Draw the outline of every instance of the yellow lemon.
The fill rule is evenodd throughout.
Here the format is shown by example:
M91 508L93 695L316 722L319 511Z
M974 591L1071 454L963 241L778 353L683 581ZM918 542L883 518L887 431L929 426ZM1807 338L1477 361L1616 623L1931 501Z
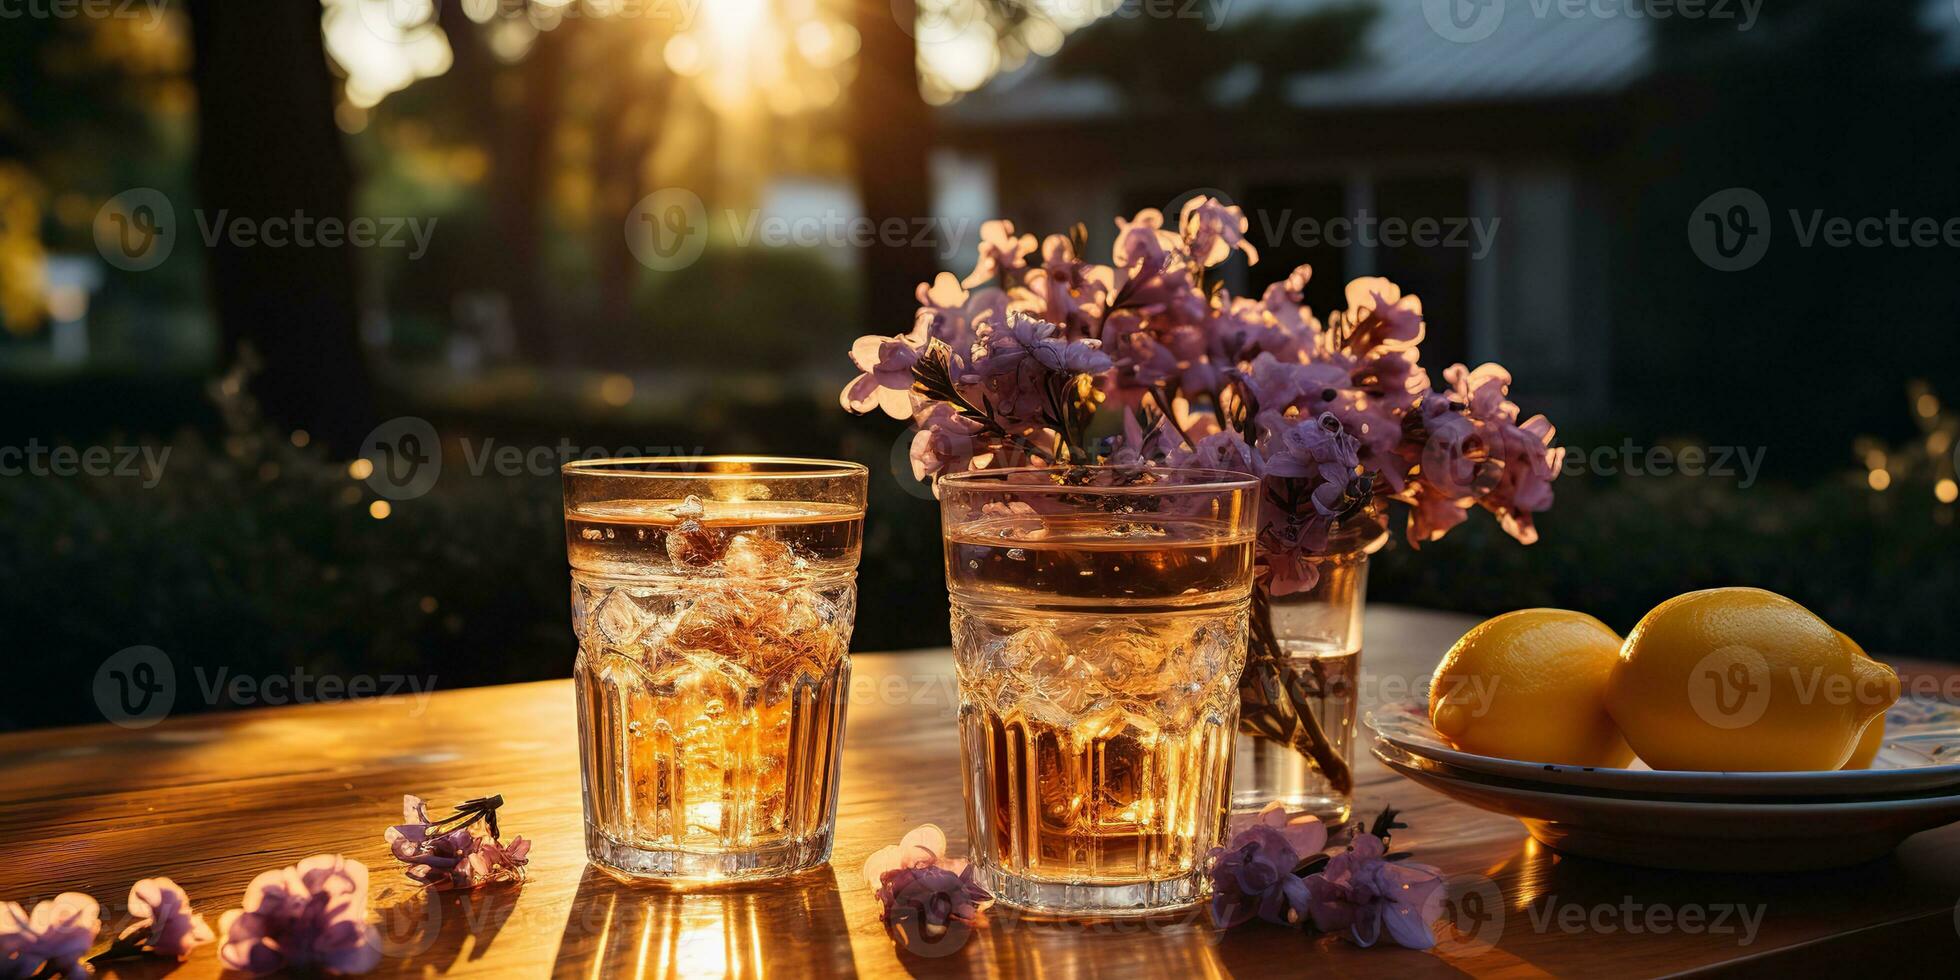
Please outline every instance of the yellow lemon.
M1843 769L1868 769L1882 744L1885 728L1884 712L1880 712L1866 727L1850 759L1844 764ZM1847 635L1838 630L1840 641L1859 657L1869 657L1865 650Z
M1511 759L1571 765L1621 768L1630 764L1634 755L1604 709L1603 689L1622 639L1596 618L1566 609L1523 609L1489 619L1466 633L1445 655L1431 682L1430 720L1439 733L1463 751Z
M1760 589L1722 588L1680 595L1653 608L1630 632L1605 685L1607 709L1639 757L1656 769L1715 771L1835 770L1849 761L1868 723L1898 698L1899 680L1888 667L1854 653L1831 627L1795 601Z

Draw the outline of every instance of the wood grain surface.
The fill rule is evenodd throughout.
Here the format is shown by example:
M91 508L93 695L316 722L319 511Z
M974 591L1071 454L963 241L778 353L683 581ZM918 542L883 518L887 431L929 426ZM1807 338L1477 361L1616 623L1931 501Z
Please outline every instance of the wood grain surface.
M877 922L877 904L859 872L868 854L925 821L946 827L958 854L965 839L950 653L856 654L834 862L787 882L684 892L622 885L584 865L573 701L568 681L176 718L136 731L105 724L0 736L0 899L30 901L77 889L104 903L103 946L119 926L129 884L152 874L175 878L214 925L257 873L321 852L344 852L372 869L372 906L388 951L377 974L533 977L959 975L1075 977L1365 975L1656 975L1714 969L1778 976L1840 970L1951 974L1959 951L1960 825L1918 835L1892 858L1835 873L1743 876L1658 872L1560 856L1530 841L1517 821L1465 807L1412 785L1357 750L1360 811L1394 803L1410 825L1396 844L1450 875L1450 898L1435 950L1355 949L1342 941L1256 923L1221 935L1198 913L1143 921L1043 919L995 909L986 928L922 954L898 951ZM408 792L445 805L489 792L504 794L503 827L536 840L529 880L465 895L422 893L400 874L381 837ZM1424 675L1469 619L1380 605L1370 610L1362 665L1364 703ZM183 965L132 961L106 967L104 976L199 978L221 972L210 946Z

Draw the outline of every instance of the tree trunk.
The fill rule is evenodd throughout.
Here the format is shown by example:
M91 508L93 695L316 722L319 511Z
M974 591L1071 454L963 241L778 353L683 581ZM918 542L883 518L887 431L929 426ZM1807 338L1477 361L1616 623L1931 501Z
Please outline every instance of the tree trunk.
M864 251L863 299L860 308L868 333L909 332L918 305L914 296L918 283L930 281L937 271L936 248L912 245L912 229L932 216L927 158L932 139L930 110L919 94L916 47L912 34L916 6L910 1L858 0L855 6L862 43L858 73L852 87L849 107L857 183L865 214L880 230L874 245ZM885 222L905 221L907 231L895 237L881 230Z
M553 30L540 35L521 65L521 118L504 150L508 157L508 176L500 181L504 196L499 209L510 260L517 272L510 283L513 315L520 354L528 359L562 365L574 359L573 345L554 313L544 260L552 158L563 109L566 50L586 21L568 18Z
M335 98L322 38L320 4L311 0L193 0L188 4L195 54L199 141L196 170L200 215L180 214L180 241L202 242L206 223L247 221L261 232L271 218L290 224L301 215L317 229L321 219L349 219L352 176L333 117ZM305 246L293 241L280 248L223 234L206 248L211 294L228 364L249 345L264 363L250 387L267 419L284 429L305 429L333 451L352 454L373 423L370 384L359 340L355 257L350 247Z
M603 336L636 330L632 303L643 269L621 232L625 219L648 189L644 178L648 158L657 148L672 80L665 70L622 69L606 79L605 116L594 121L591 167L596 216L589 236L599 304L598 325ZM606 38L593 61L603 64L630 65L643 41L629 33Z

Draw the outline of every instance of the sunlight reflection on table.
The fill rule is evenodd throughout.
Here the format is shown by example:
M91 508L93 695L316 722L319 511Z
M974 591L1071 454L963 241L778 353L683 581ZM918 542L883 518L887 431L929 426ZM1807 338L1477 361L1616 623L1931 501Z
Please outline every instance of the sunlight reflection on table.
M851 976L856 972L848 946L839 948L830 938L848 932L836 880L829 867L791 878L748 885L728 885L696 890L626 885L588 866L562 933L553 973L561 977L763 977L770 967L799 976Z

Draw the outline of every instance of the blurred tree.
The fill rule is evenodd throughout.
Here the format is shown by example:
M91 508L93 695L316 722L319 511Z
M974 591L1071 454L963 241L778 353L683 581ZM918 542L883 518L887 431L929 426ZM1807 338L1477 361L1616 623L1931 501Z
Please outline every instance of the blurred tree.
M0 328L15 334L25 333L39 325L44 313L45 250L40 237L42 189L29 171L22 165L0 158Z
M535 363L565 361L561 336L554 328L542 270L545 202L548 198L550 151L559 118L566 34L555 31L537 37L523 63L513 67L497 57L490 47L487 30L470 19L461 3L438 4L438 23L446 35L454 57L450 72L424 83L431 114L453 109L465 117L471 136L488 146L487 205L496 235L473 255L481 262L485 282L495 284L509 299L517 355Z
M858 70L849 95L849 128L852 139L856 183L865 217L880 228L887 222L903 222L908 230L903 241L881 233L864 253L861 308L868 331L907 331L918 305L913 296L919 283L930 281L938 271L934 248L910 247L910 229L932 213L928 153L933 140L932 117L920 93L917 47L914 38L917 11L913 0L857 0L853 6L861 42Z
M190 98L187 28L179 11L166 7L151 17L13 17L0 32L0 172L0 212L0 294L5 294L5 330L15 334L33 333L41 326L43 260L48 253L93 253L92 224L102 203L122 191L144 186L181 201L187 189L185 168ZM112 270L90 316L99 325L135 307L154 334L161 308L179 306L195 298L198 261L193 253L141 274Z
M922 50L920 6L915 0L853 0L852 9L861 41L857 72L849 94L849 131L852 142L856 184L866 219L881 227L887 222L902 222L908 231L903 239L881 233L863 255L862 309L866 328L879 332L909 330L916 309L915 288L937 276L942 243L911 244L910 233L933 214L928 156L934 141L933 117L921 88L924 83L941 92L948 88L944 79L920 76L926 53ZM960 32L984 27L991 32L1003 57L1024 58L1029 51L1028 32L1057 29L1037 0L939 0L932 13Z
M320 5L300 0L246 3L190 0L200 136L197 175L203 221L240 221L349 219L352 175L334 120L335 97L322 38ZM354 256L350 247L245 247L221 234L207 249L214 305L228 362L250 347L264 364L251 386L267 418L284 429L305 429L331 449L351 454L372 424L369 379L359 342ZM201 225L182 229L190 237L205 231Z

